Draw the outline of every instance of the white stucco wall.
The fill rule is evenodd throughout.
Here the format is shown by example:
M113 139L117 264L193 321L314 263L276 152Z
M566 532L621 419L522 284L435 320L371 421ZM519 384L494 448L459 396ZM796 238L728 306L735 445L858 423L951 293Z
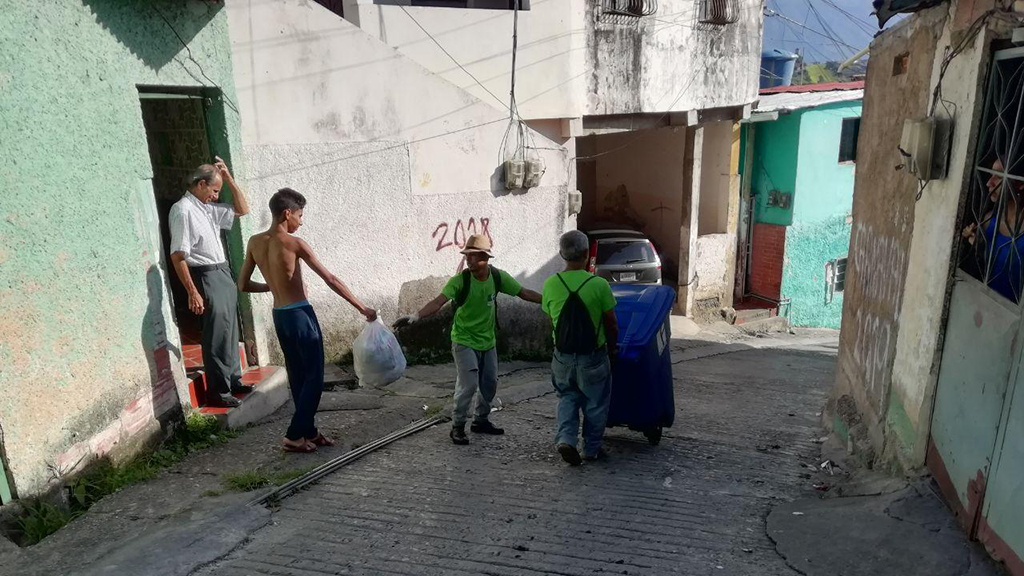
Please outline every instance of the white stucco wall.
M595 190L583 192L593 195L595 212L592 217L595 222L611 222L629 225L646 233L656 244L663 260L666 278L675 281L678 268L681 214L684 197L684 179L686 144L686 128L679 127L649 130L638 132L593 136L593 154L604 154L596 158Z
M728 228L730 201L730 187L732 183L731 159L731 150L734 123L730 121L720 121L703 124L704 134L700 188L701 192L698 220L698 235L726 233Z
M454 275L460 262L458 247L473 229L482 233L485 224L494 241L498 266L520 277L530 288L539 289L546 275L557 268L557 238L566 228L565 194L572 177L565 164L573 154L572 142L552 141L539 134L535 136L548 169L539 188L508 194L497 177L500 144L508 117L316 4L299 0L257 3L229 0L228 6L248 174L254 212L244 229L245 235L267 228L271 219L265 203L279 187L290 186L305 194L309 202L301 234L319 254L322 261L389 321L399 313L399 292L418 282L436 285L432 277ZM317 277L306 274L311 301L320 316L329 356L344 353L362 324L353 309L327 289ZM256 296L253 301L260 349L276 350L268 296Z
M738 0L739 16L738 22L715 29L698 26L693 0L660 0L657 14L640 20L603 17L593 0L531 0L530 9L519 12L519 45L516 81L521 113L528 118L557 118L647 112L682 111L742 105L755 101L757 93L762 31L762 9L759 0ZM347 0L346 17L383 42L499 109L504 109L511 81L513 13L507 10L465 9L380 5L371 0ZM443 51L447 52L487 88L483 89Z
M346 18L357 24L366 32L500 111L509 103L514 13L508 10L440 8L374 4L374 0L347 0L345 7ZM582 116L584 103L584 2L580 0L532 0L529 9L519 12L517 64L517 99L520 111L527 118L568 118ZM451 60L446 51L487 88L485 89Z

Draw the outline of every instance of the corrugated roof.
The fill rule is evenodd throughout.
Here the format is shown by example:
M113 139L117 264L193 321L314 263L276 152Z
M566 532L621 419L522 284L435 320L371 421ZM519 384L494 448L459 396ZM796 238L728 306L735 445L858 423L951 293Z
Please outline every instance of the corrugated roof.
M763 89L758 92L762 95L785 93L805 93L856 90L863 90L865 85L864 81L855 81L853 82L838 82L800 85L782 86Z
M755 107L753 114L776 112L783 112L816 107L828 104L862 100L864 89L845 89L843 90L794 92L789 92L766 94L762 91L762 95Z

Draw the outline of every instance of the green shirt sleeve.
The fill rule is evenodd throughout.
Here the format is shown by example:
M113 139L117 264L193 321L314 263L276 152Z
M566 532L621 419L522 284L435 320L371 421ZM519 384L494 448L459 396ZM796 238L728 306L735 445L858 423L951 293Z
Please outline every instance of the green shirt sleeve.
M451 278L444 287L441 293L450 300L453 301L457 298L459 293L461 290L463 282L461 274L459 274Z
M605 280L601 279L602 284L601 289L601 295L600 300L602 313L614 310L616 305L616 301L609 284Z
M522 290L521 284L513 277L509 274L503 271L499 271L502 280L501 284L502 292L511 296L518 296Z

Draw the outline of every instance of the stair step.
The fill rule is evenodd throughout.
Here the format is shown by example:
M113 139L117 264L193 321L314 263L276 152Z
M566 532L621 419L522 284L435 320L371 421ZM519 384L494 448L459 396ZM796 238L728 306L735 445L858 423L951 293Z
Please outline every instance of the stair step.
M762 308L758 309L753 309L737 310L734 325L739 325L768 319L777 316L777 308Z
M193 344L186 344L181 347L183 359L186 371L202 370L204 366L202 355L202 349L201 345ZM243 344L239 342L239 356L242 370L246 370L249 366L247 360L246 352Z

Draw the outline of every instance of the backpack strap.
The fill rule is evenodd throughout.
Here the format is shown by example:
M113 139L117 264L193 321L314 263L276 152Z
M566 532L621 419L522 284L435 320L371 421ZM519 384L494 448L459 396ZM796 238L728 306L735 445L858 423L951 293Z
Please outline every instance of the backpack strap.
M565 287L570 294L578 294L589 281L593 280L597 276L592 275L587 278L574 292L565 281L561 274L555 274Z
M461 272L462 280L462 286L453 303L453 308L457 310L459 308L464 305L469 296L470 288L471 273L467 268Z
M502 282L501 275L501 271L493 266L489 266L489 269L495 289L494 309L495 319L495 332L500 330L498 311L498 298L501 293Z

